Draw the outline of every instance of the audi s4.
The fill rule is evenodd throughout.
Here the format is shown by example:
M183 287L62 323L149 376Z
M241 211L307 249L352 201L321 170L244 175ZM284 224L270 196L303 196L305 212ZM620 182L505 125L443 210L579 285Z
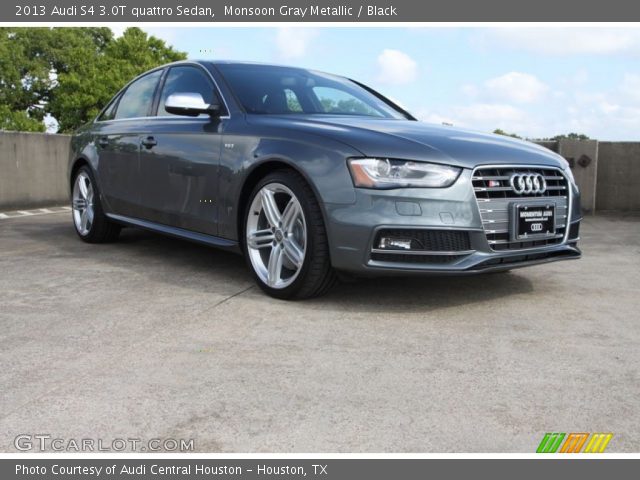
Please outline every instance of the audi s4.
M73 137L69 169L73 224L81 240L91 243L115 241L122 227L137 227L241 253L257 283L266 293L279 298L307 298L325 293L341 274L352 276L467 274L499 271L579 257L580 196L567 161L546 148L512 138L423 123L393 101L356 80L293 67L222 61L183 61L156 68L137 77L116 94L94 121L79 129Z

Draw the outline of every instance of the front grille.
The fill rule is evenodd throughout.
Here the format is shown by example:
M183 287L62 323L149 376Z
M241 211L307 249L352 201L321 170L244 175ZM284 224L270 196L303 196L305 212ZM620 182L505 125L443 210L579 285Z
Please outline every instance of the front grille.
M535 248L562 243L567 227L569 188L567 180L557 169L533 167L483 167L475 170L472 179L473 186L488 243L494 251ZM525 204L530 201L538 202L542 201L555 204L556 228L556 234L552 237L524 241L512 240L510 230L510 207L511 203ZM542 193L530 193L516 194L510 183L510 179L513 174L540 174L544 177L546 184L546 190Z
M382 229L377 234L374 245L374 249L377 248L382 237L404 238L410 238L416 242L416 250L444 252L450 252L467 251L471 249L471 244L468 232L464 231L434 230L416 229Z

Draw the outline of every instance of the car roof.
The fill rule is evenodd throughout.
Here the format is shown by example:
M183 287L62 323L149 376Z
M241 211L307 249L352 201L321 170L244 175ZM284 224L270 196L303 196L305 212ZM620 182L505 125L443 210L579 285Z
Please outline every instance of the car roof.
M198 59L196 60L191 60L200 63L220 64L231 65L247 65L266 66L286 68L290 68L306 70L305 68L289 65L269 63L268 62L248 61L243 61L220 59Z
M345 76L333 73L320 71L319 70L289 65L252 61L243 61L219 59L185 59L187 60L176 61L156 68L161 68L179 64L190 63L196 63L203 66L208 65L251 65L267 67L284 68L322 74L348 79Z

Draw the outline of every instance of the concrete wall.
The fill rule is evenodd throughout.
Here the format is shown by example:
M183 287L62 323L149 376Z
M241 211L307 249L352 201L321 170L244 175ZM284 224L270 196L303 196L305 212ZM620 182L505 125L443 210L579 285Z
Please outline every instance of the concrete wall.
M536 143L549 149L563 156L568 162L581 193L581 205L583 212L588 213L594 212L596 208L596 189L598 154L598 141L594 140L581 140L563 139L558 141L536 141Z
M537 140L534 142L541 146L543 146L554 152L558 153L559 143L558 141L552 140L547 141L545 140Z
M581 193L581 206L584 212L591 213L595 211L596 207L596 189L599 141L593 140L577 140L563 139L558 142L557 152L568 160L573 174Z
M605 211L609 210L624 211L640 211L640 142L599 142L596 199L596 210Z
M66 176L69 148L70 136L34 133L0 132L0 210L6 210L51 205L68 204L69 192Z
M0 132L0 211L68 203L68 188L66 176L70 136L34 133ZM640 142L609 142L562 140L558 142L538 142L564 156L570 162L576 181L582 192L582 205L586 212L601 210L640 211Z

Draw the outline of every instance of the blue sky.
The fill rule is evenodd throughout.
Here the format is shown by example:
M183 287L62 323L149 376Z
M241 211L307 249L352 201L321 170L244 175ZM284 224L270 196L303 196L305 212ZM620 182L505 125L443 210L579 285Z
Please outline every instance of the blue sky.
M544 137L575 130L601 140L640 140L640 28L570 27L525 28L414 27L400 28L345 27L306 28L287 27L277 28L253 27L215 28L189 27L144 27L148 32L187 52L190 58L216 58L274 62L312 68L349 76L364 82L399 102L422 120L439 123L443 122L484 131L500 128L529 137Z

